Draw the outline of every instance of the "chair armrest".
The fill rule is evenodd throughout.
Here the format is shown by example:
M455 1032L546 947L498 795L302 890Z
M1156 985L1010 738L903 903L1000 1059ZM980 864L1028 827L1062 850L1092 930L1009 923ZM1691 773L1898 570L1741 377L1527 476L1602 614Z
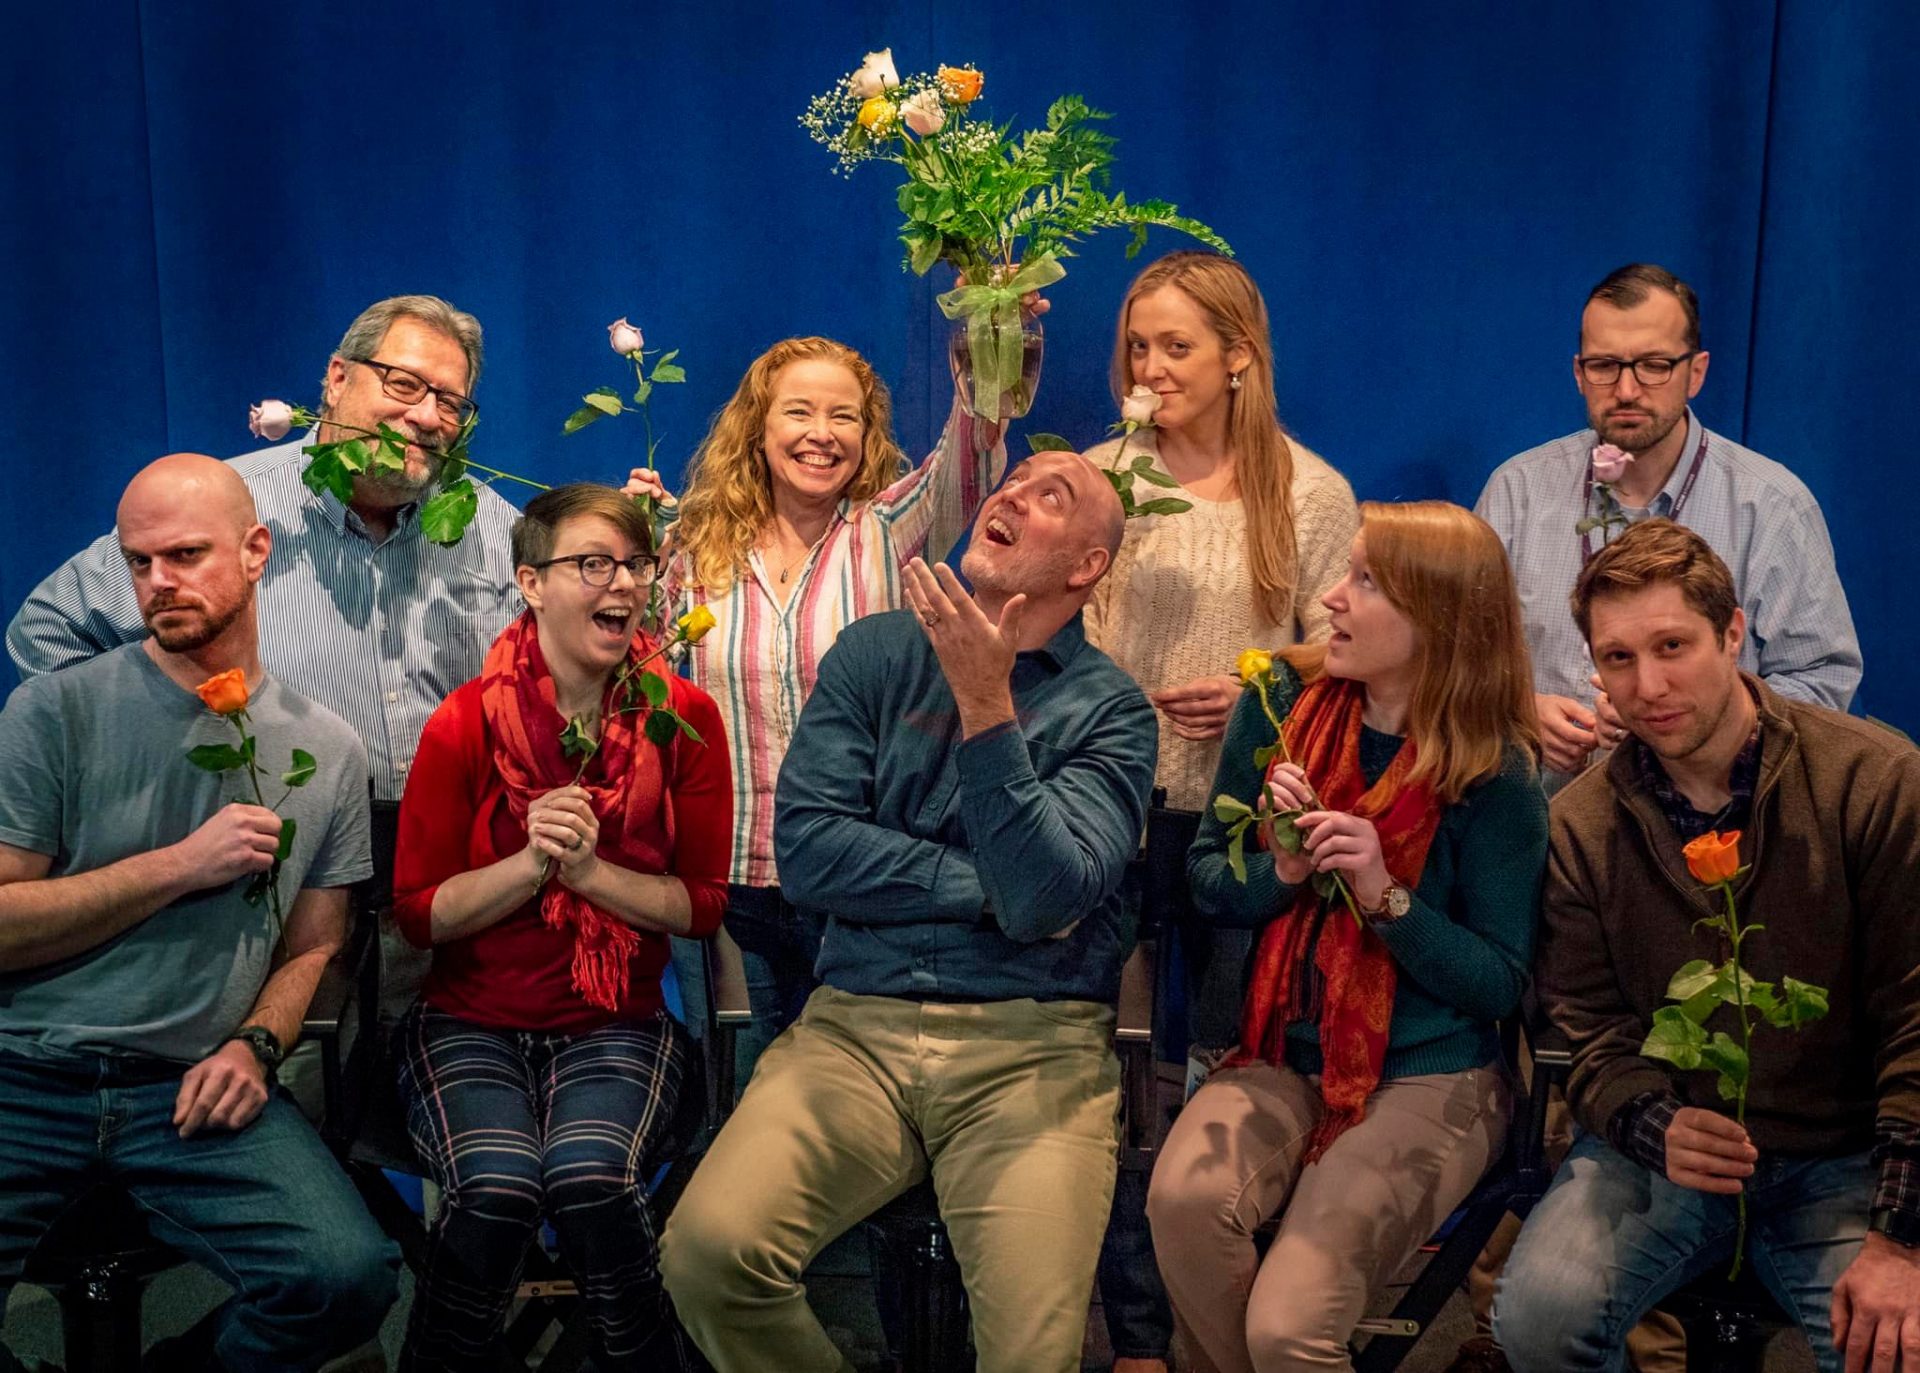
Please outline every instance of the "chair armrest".
M702 1123L702 1133L710 1140L729 1116L736 1096L735 1041L739 1029L752 1021L749 991L740 949L723 927L703 943L704 970L707 983L704 1066L706 1085L705 1117Z
M1526 1033L1531 1069L1520 1116L1516 1121L1515 1163L1524 1175L1538 1175L1543 1186L1547 1169L1545 1146L1549 1100L1555 1089L1564 1091L1570 1073L1572 1058L1570 1044L1566 1037L1540 1014L1527 1019Z
M1142 940L1122 968L1114 1036L1122 1072L1121 1145L1123 1167L1149 1169L1156 1146L1157 1097L1152 1034L1157 945L1149 940Z
M346 942L324 968L303 1018L301 1038L318 1044L322 1070L321 1134L337 1155L345 1156L365 1110L364 1072L359 1070L375 1046L370 1024L377 997L377 920L362 912L354 922Z

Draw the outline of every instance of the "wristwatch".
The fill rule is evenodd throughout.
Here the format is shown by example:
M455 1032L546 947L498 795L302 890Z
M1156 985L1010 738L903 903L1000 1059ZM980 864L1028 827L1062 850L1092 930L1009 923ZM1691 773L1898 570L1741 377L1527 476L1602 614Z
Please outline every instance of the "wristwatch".
M243 1027L230 1036L228 1042L239 1041L246 1043L264 1069L268 1085L272 1086L277 1080L277 1071L286 1056L274 1034L264 1026L255 1024Z
M1908 1249L1920 1248L1920 1216L1892 1207L1877 1207L1870 1211L1869 1229Z
M1376 923L1389 923L1403 917L1410 911L1412 897L1408 889L1391 881L1383 891L1379 906L1371 909L1362 906L1362 914L1370 921Z

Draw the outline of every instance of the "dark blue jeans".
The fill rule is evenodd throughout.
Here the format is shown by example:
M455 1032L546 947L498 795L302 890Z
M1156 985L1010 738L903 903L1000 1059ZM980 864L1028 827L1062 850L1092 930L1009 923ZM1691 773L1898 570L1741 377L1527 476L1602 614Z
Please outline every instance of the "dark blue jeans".
M256 1119L239 1132L205 1130L183 1141L171 1120L184 1067L163 1062L90 1056L51 1061L0 1052L0 1306L18 1278L29 1254L55 1219L94 1182L124 1187L158 1238L229 1283L237 1294L218 1315L214 1349L220 1366L235 1373L308 1370L371 1339L395 1299L399 1252L374 1224L354 1188L311 1126L284 1092L275 1092Z
M1730 1266L1737 1225L1736 1199L1681 1187L1623 1155L1598 1136L1582 1133L1523 1228L1496 1289L1493 1317L1496 1338L1514 1369L1526 1373L1622 1369L1626 1335L1659 1300L1695 1279ZM1807 1336L1824 1373L1838 1373L1842 1360L1833 1347L1828 1313L1834 1284L1862 1246L1877 1171L1864 1153L1820 1160L1763 1155L1747 1185L1749 1216L1747 1256L1756 1276Z
M822 922L786 901L777 887L754 887L731 885L724 925L741 950L753 1016L752 1024L736 1038L736 1089L743 1092L760 1055L798 1016L818 982L814 975L823 933Z
M491 1029L417 1005L398 1025L399 1072L412 1142L445 1195L412 1308L401 1369L420 1372L488 1367L530 1243L543 1217L552 1223L594 1333L596 1361L602 1372L687 1369L691 1351L659 1283L656 1233L645 1193L645 1174L671 1123L687 1059L684 1031L666 1015L572 1035Z

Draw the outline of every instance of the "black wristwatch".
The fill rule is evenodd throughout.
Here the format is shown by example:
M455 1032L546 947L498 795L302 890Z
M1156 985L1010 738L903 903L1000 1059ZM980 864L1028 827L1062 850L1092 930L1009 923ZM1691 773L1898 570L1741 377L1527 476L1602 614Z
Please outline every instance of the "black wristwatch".
M255 1024L246 1026L235 1032L227 1042L240 1041L246 1043L264 1069L268 1085L272 1086L277 1080L277 1071L286 1056L274 1034L264 1026Z
M1908 1249L1920 1248L1920 1215L1892 1207L1877 1207L1870 1212L1869 1229Z

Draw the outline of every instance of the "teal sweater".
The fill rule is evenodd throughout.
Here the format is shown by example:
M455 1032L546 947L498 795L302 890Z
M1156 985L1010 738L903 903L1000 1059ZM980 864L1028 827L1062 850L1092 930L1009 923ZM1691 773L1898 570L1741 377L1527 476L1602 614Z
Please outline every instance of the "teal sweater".
M1515 1011L1527 978L1533 951L1547 851L1547 804L1530 760L1515 748L1500 774L1473 787L1461 801L1444 808L1407 916L1374 928L1390 950L1399 973L1382 1079L1469 1069L1493 1060L1499 1051L1495 1022ZM1272 856L1248 843L1245 885L1234 877L1226 861L1226 828L1208 806L1188 859L1188 875L1197 912L1224 927L1260 928L1291 904L1295 888L1277 880ZM1272 742L1273 731L1250 690L1230 717L1213 795L1228 794L1252 805L1263 781L1251 758L1256 748ZM1298 1020L1287 1028L1287 1062L1303 1074L1321 1071L1318 1029ZM1361 772L1370 785L1390 766L1402 739L1365 728L1360 745ZM1291 667L1275 664L1274 711L1284 721L1301 686Z

